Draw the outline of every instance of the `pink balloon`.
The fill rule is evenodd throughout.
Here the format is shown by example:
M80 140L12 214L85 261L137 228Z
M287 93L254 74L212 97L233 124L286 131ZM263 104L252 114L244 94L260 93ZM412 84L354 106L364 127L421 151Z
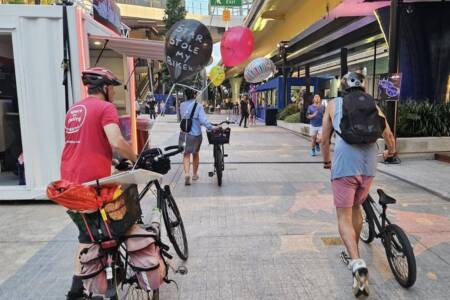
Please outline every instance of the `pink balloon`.
M231 27L231 28L223 34L221 41L221 53L223 64L228 67L236 66L246 61L250 56L253 50L254 46L254 41L253 32L249 28L241 26Z

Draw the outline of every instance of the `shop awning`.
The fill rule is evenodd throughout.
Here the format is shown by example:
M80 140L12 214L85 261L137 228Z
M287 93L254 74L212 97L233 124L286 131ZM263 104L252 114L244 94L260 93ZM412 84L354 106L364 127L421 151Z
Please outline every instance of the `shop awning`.
M89 38L95 41L101 41L105 42L108 41L107 48L127 56L130 57L147 59L160 60L164 60L164 42L162 41L147 40L141 39L136 39L121 37L102 36L94 35L89 35Z

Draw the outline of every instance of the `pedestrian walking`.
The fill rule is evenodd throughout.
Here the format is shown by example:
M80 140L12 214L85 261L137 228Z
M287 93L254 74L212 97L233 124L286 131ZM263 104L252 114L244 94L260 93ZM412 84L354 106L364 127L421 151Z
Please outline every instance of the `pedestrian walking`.
M188 186L191 184L190 168L191 156L192 156L193 175L191 180L195 181L199 179L199 173L198 173L200 158L199 153L202 142L202 133L201 126L205 127L209 130L213 130L213 127L208 120L205 112L203 106L196 102L196 92L190 89L186 89L184 93L185 93L186 100L180 104L180 112L182 120L180 126L181 131L179 137L179 145L184 147L184 153L183 162L185 178L185 185Z
M354 296L369 295L368 278L368 271L365 261L361 259L358 247L359 238L362 227L362 221L361 206L366 199L373 179L375 175L377 160L377 149L376 140L382 135L388 148L384 154L385 158L395 156L395 139L382 113L371 96L364 91L363 85L364 75L351 72L344 76L341 85L344 97L339 97L329 102L326 109L323 120L323 134L322 145L324 164L324 169L331 169L331 182L338 223L338 230L346 249L341 255L347 258L349 268L352 272L354 280L353 285ZM333 131L337 133L333 157L331 161L330 146L330 139Z
M147 104L148 104L150 119L156 119L156 104L157 104L153 96L151 96L148 100Z
M240 103L240 107L241 119L239 125L240 126L241 126L243 121L244 121L244 128L247 128L247 122L249 115L248 100L248 96L244 94L243 98Z
M325 107L321 105L321 100L320 95L316 94L313 100L313 104L308 106L307 113L306 117L310 120L310 129L311 145L312 149L310 151L310 156L316 156L316 153L320 152L320 148L319 144L322 133L322 121Z
M249 125L256 125L256 107L253 101L251 99L249 102L250 112Z

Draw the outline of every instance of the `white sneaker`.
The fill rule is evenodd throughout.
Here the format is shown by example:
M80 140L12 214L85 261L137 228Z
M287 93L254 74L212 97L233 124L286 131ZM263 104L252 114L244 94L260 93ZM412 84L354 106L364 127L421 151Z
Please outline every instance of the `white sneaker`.
M363 259L356 259L349 262L352 270L354 282L353 285L353 293L355 297L359 297L363 295L367 297L369 294L368 271L367 267Z

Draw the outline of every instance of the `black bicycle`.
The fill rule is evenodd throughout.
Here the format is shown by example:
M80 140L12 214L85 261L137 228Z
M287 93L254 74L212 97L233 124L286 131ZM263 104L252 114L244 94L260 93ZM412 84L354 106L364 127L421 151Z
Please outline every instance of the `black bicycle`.
M183 260L187 260L189 255L187 237L182 219L174 198L168 185L162 187L157 179L148 183L139 194L139 200L141 200L151 188L154 185L157 191L157 208L161 209L162 214L169 239L173 246L178 256ZM141 168L163 174L166 174L170 169L170 161L169 157L176 155L182 152L183 148L177 145L164 148L165 153L162 153L158 148L152 149L145 154L143 154L137 164Z
M387 195L383 190L378 189L379 200L382 210L381 212L370 194L367 199L363 204L363 226L360 237L361 240L366 243L371 243L375 238L379 238L384 246L389 265L396 279L401 286L408 288L415 284L416 278L416 261L413 249L405 232L397 225L390 222L386 214L388 204L395 204L397 200Z
M224 153L224 144L229 144L230 136L231 129L229 127L225 128L219 127L218 129L209 131L207 133L209 144L213 144L214 167L214 171L209 172L209 177L213 177L216 173L218 182L218 186L222 186L222 182L223 172L225 169L225 165L224 158L229 156ZM228 121L224 121L217 124L211 124L215 126L220 126L224 124L233 124L233 122Z

